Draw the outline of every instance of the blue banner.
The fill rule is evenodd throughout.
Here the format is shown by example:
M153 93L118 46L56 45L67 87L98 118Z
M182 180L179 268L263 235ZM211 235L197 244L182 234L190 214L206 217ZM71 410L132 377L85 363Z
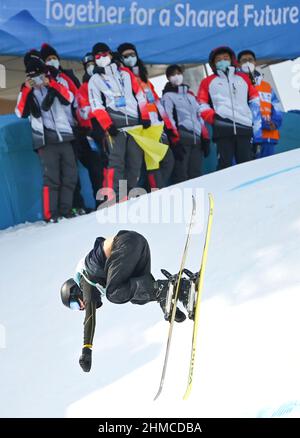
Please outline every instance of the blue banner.
M114 50L121 42L131 42L136 45L142 58L146 63L159 64L182 63L199 63L207 60L210 50L221 45L231 46L236 52L248 48L253 50L260 59L292 59L300 55L300 0L252 0L213 0L168 1L162 0L141 1L119 0L28 0L0 0L0 55L23 55L26 50L33 48L39 48L42 43L47 42L54 46L63 58L80 59L97 41L105 42Z

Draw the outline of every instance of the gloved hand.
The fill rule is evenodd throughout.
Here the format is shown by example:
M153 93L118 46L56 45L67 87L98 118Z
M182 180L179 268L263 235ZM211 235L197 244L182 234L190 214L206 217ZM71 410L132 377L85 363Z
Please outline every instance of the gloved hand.
M172 145L177 144L180 139L179 134L178 132L174 130L169 128L165 128L165 132L167 136L171 146Z
M79 363L84 372L89 372L91 368L92 362L92 351L91 349L87 347L83 347L82 352L82 354L79 359Z
M143 129L148 129L151 125L151 121L149 120L142 120L141 123L143 127Z
M49 111L53 103L56 96L55 91L53 88L49 88L45 97L42 102L41 109L46 112Z
M171 148L171 149L173 152L175 159L176 160L181 162L182 161L183 161L186 151L183 145L179 143L175 143Z
M118 135L119 131L118 130L114 124L112 124L108 129L109 134L114 137Z
M210 152L210 140L202 138L201 142L201 146L203 151L203 154L205 158L209 156Z

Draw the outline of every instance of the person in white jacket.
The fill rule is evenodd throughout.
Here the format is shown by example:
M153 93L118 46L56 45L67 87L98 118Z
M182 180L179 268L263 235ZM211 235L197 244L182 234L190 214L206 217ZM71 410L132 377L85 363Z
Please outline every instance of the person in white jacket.
M206 158L209 154L209 136L208 131L200 114L200 106L196 99L195 95L191 92L188 85L183 83L183 71L181 67L177 65L172 65L167 68L166 73L168 81L163 91L162 103L174 129L177 133L177 136L171 136L170 140L175 158L175 166L173 174L173 182L178 183L193 178L201 176L202 172L202 168L203 154Z
M237 70L237 62L234 51L228 47L220 47L211 51L209 61L213 74L203 79L200 85L197 98L201 106L201 114L204 120L213 126L213 140L217 145L219 162L218 163L218 169L229 167L233 164L234 160L237 164L249 161L253 159L252 145L251 142L254 135L257 138L261 136L262 121L261 121L259 96L257 91L246 74Z
M27 75L25 83L21 87L15 111L17 116L21 118L29 117L31 124L34 150L38 153L41 162L43 173L43 211L44 219L48 222L56 222L60 216L72 217L72 210L73 195L77 180L77 166L71 142L74 138L73 131L64 108L72 103L74 96L67 88L57 82L49 75L46 67L42 60L29 56L26 60L26 71Z
M93 74L88 84L89 100L91 108L91 116L96 123L98 129L106 140L108 155L108 164L104 172L103 188L114 189L116 202L125 199L132 188L137 187L142 166L144 154L142 150L131 136L126 134L123 128L142 124L145 129L151 126L150 117L147 108L147 102L141 89L133 73L116 62L108 45L104 43L97 43L93 48L92 52L94 56L96 66ZM127 181L127 194L119 194L119 183L122 179Z

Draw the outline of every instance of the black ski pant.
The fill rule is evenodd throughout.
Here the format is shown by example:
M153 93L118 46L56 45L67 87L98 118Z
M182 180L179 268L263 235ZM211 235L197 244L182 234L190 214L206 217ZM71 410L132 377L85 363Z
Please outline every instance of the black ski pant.
M87 169L91 183L95 199L96 199L96 195L99 189L102 187L103 179L104 159L102 158L101 151L97 152L92 150L86 137L80 136L73 141L72 144L76 159L80 161L83 166ZM73 207L78 208L85 208L84 202L81 193L81 189L80 178L78 178L74 194Z
M224 169L230 167L233 163L234 158L237 164L249 161L253 159L253 153L251 141L251 135L233 135L219 138L215 140L217 145L218 157L218 165L217 170Z
M44 217L47 221L52 217L66 214L72 209L73 197L78 175L76 162L72 146L70 142L61 142L63 143L49 144L39 149L38 152L42 166L43 176L43 209Z
M165 187L169 184L171 175L173 171L175 162L173 154L169 146L168 149L163 159L161 160L159 168L155 170L151 170L147 171L148 180L150 189L160 189ZM167 143L167 139L161 138L161 142L165 144Z
M143 160L143 150L140 148L132 137L124 132L119 131L117 136L109 136L107 140L108 164L107 168L104 171L103 187L113 189L115 193L117 202L128 196L130 190L137 187L141 171ZM122 180L127 182L127 191L124 193L120 193L120 189L119 182Z
M182 145L184 152L183 158L181 161L176 159L175 163L173 175L173 183L179 183L194 178L196 178L202 175L202 171L203 153L201 143L201 138L193 133L183 129L179 129L180 141L180 145Z
M136 304L145 304L154 299L153 295L154 285L154 279L151 273L151 258L149 245L145 237L138 233L133 231L121 231L114 239L112 247L111 256L107 259L105 267L106 279L106 296L108 300L114 303L119 304L125 303L131 301Z

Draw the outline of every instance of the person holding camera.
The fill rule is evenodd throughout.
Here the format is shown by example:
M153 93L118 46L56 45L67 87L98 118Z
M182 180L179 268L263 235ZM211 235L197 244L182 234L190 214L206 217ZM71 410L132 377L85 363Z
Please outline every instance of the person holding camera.
M41 162L43 173L43 214L46 222L57 222L60 217L72 217L72 210L73 195L77 180L77 166L71 142L74 138L73 131L64 108L72 103L74 96L67 88L54 80L48 73L47 65L37 56L30 56L26 53L24 61L26 60L26 81L22 86L19 94L15 111L17 116L21 118L29 117L32 129L33 147L38 154Z

